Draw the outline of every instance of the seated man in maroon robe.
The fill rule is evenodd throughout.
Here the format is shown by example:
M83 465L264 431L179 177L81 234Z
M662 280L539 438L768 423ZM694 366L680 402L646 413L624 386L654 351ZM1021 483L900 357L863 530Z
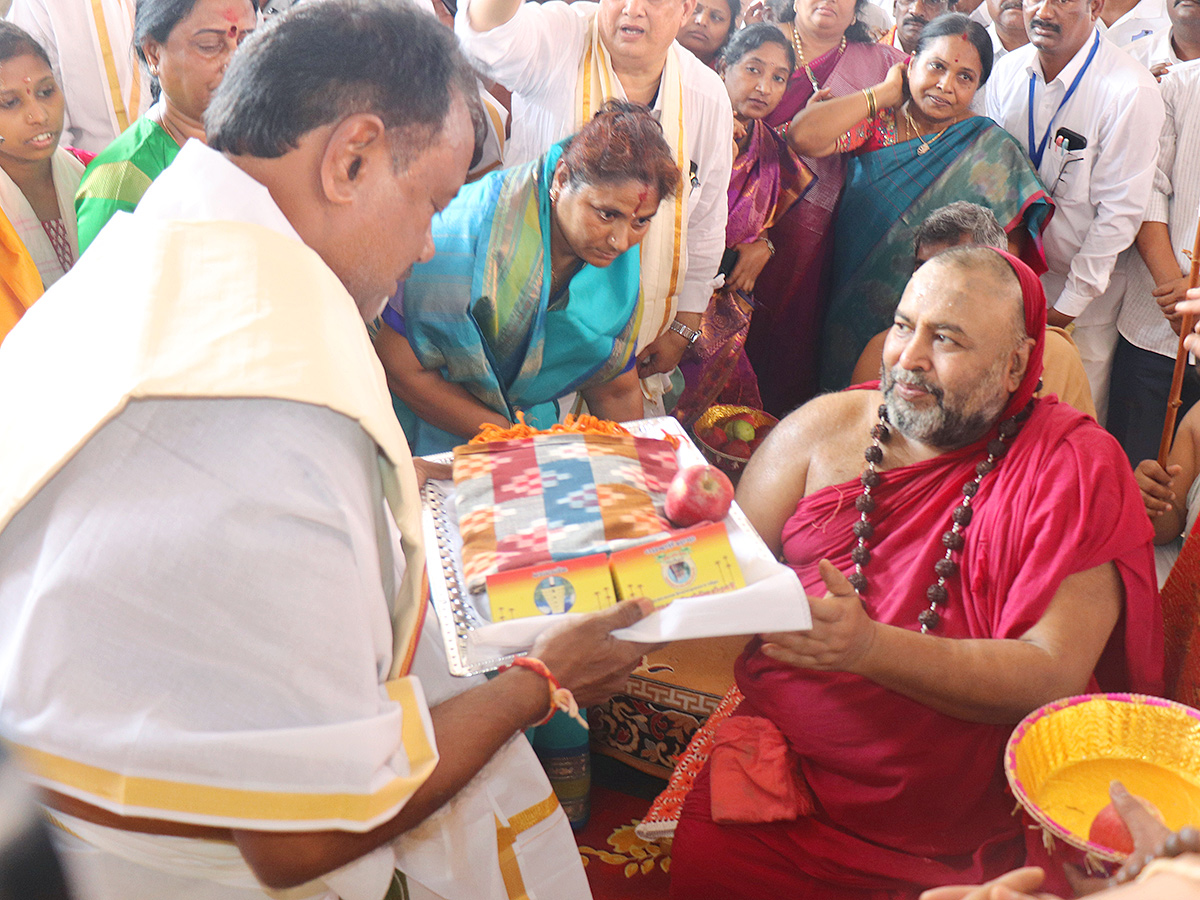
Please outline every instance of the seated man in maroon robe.
M738 501L768 545L796 570L811 598L814 624L810 632L759 636L750 642L735 668L744 702L718 730L712 755L684 806L673 846L672 897L870 900L915 897L923 888L950 883L978 883L1042 855L1039 833L1029 840L1005 785L1001 752L1014 723L1053 699L1094 690L1162 691L1162 621L1156 595L1150 529L1121 447L1093 421L1053 398L1033 400L1042 367L1046 301L1038 279L1025 265L1002 251L975 247L948 250L921 267L902 296L884 350L881 386L818 397L787 417L753 458L739 485Z

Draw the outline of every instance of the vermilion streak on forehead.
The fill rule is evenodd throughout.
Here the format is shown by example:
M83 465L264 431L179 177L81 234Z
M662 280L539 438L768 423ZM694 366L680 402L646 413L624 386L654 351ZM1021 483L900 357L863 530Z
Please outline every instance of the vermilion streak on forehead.
M644 189L639 195L639 199L638 204L634 212L634 217L643 218L653 214L657 207L657 203L653 206L647 205L649 208L643 210L643 204L648 198L649 189Z

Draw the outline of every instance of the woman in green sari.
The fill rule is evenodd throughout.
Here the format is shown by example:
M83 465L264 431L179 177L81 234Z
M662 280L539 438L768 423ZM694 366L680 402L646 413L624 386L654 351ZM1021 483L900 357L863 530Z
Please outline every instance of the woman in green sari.
M871 338L892 324L894 310L912 272L914 235L928 214L954 201L967 201L991 209L1009 237L1009 249L1038 273L1046 271L1038 236L1053 207L1023 147L991 119L971 113L970 104L990 73L993 60L992 42L985 29L963 15L950 12L925 25L914 57L893 67L883 81L858 93L810 105L796 117L789 135L813 156L851 152L843 194L835 217L832 284L822 340L821 388L832 391L847 386L858 357Z
M397 414L416 455L435 453L468 441L486 421L507 427L521 411L527 423L546 428L558 420L558 398L578 391L594 415L619 421L641 418L643 405L635 364L635 342L640 318L638 246L660 204L678 189L680 175L659 125L645 106L610 100L583 129L529 164L493 173L466 187L433 221L434 258L416 267L386 311L375 345L388 378Z
M233 52L255 27L258 0L137 0L133 41L140 61L149 71L156 103L89 164L75 198L80 252L84 251L116 211L132 211L152 182L174 159L187 138L205 141L203 117L211 96L220 83Z

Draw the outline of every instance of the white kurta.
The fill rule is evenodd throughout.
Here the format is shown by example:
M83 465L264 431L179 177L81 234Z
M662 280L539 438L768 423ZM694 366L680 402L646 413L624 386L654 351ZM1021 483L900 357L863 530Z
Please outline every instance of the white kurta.
M449 678L432 620L426 621L410 677L388 680L394 657L392 598L405 573L379 451L365 417L270 395L162 396L141 393L88 439L0 531L0 728L26 758L41 782L120 812L201 824L297 832L332 827L361 832L396 814L437 760L428 708L475 682ZM528 744L518 735L453 801L415 830L292 896L379 900L398 866L413 898L506 898L506 873L518 866L530 896L582 898L589 894L570 831ZM253 876L232 844L136 834L65 819L64 854L82 900L262 897ZM118 215L100 239L114 254L123 233L141 235L190 219L195 241L211 240L205 220L245 231L248 223L290 246L296 235L263 186L204 145L191 143L150 190L134 216ZM103 290L80 269L102 265L94 254L35 305L0 351L0 374L17 353L29 359L77 285L104 306ZM342 291L340 311L322 323L311 305L296 326L345 347L345 318L366 355L371 348L352 301ZM58 373L30 371L66 393L85 391L89 371L71 371L72 357L47 357ZM146 269L170 272L172 260L143 253L149 242L125 248ZM169 329L175 353L209 359L213 346L191 344ZM214 281L227 254L216 252L187 282ZM271 315L268 307L221 305L231 315ZM378 370L372 355L345 368ZM370 392L386 399L381 370Z
M1145 217L1146 222L1166 223L1181 275L1188 274L1200 207L1200 167L1194 151L1200 141L1200 59L1174 65L1162 81L1161 88L1167 114L1162 133L1154 189ZM1178 348L1178 339L1152 295L1156 283L1135 245L1123 253L1117 264L1117 270L1125 275L1128 287L1118 322L1120 333L1134 346L1174 358Z
M38 217L20 189L4 172L0 170L0 208L16 230L39 273L44 287L49 289L65 272L54 246L47 235ZM84 171L83 165L70 153L59 146L52 157L52 173L60 217L65 229L73 260L79 257L77 222L74 206L74 197Z
M1165 112L1157 83L1147 70L1095 31L1064 69L1047 84L1036 48L1030 43L1007 54L997 64L987 86L987 113L1030 151L1030 118L1035 145L1050 131L1038 171L1056 206L1054 216L1043 231L1043 244L1049 271L1041 277L1050 307L1075 319L1074 339L1084 361L1100 421L1104 422L1111 362L1117 339L1116 323L1125 281L1112 273L1118 255L1132 244L1149 202L1158 151L1158 142L1150 137L1161 132ZM1085 138L1087 146L1071 151L1054 140L1063 127ZM1067 98L1069 87L1086 67L1075 91ZM1033 105L1030 110L1030 84L1033 88ZM1086 62L1096 47L1090 66Z

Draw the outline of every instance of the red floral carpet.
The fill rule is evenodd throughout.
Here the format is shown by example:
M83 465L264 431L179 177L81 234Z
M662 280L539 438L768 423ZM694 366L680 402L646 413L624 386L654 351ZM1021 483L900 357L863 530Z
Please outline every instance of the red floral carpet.
M670 857L661 845L641 841L634 833L634 828L649 807L651 801L594 785L591 791L591 817L586 827L575 836L595 900L666 900L668 892Z

